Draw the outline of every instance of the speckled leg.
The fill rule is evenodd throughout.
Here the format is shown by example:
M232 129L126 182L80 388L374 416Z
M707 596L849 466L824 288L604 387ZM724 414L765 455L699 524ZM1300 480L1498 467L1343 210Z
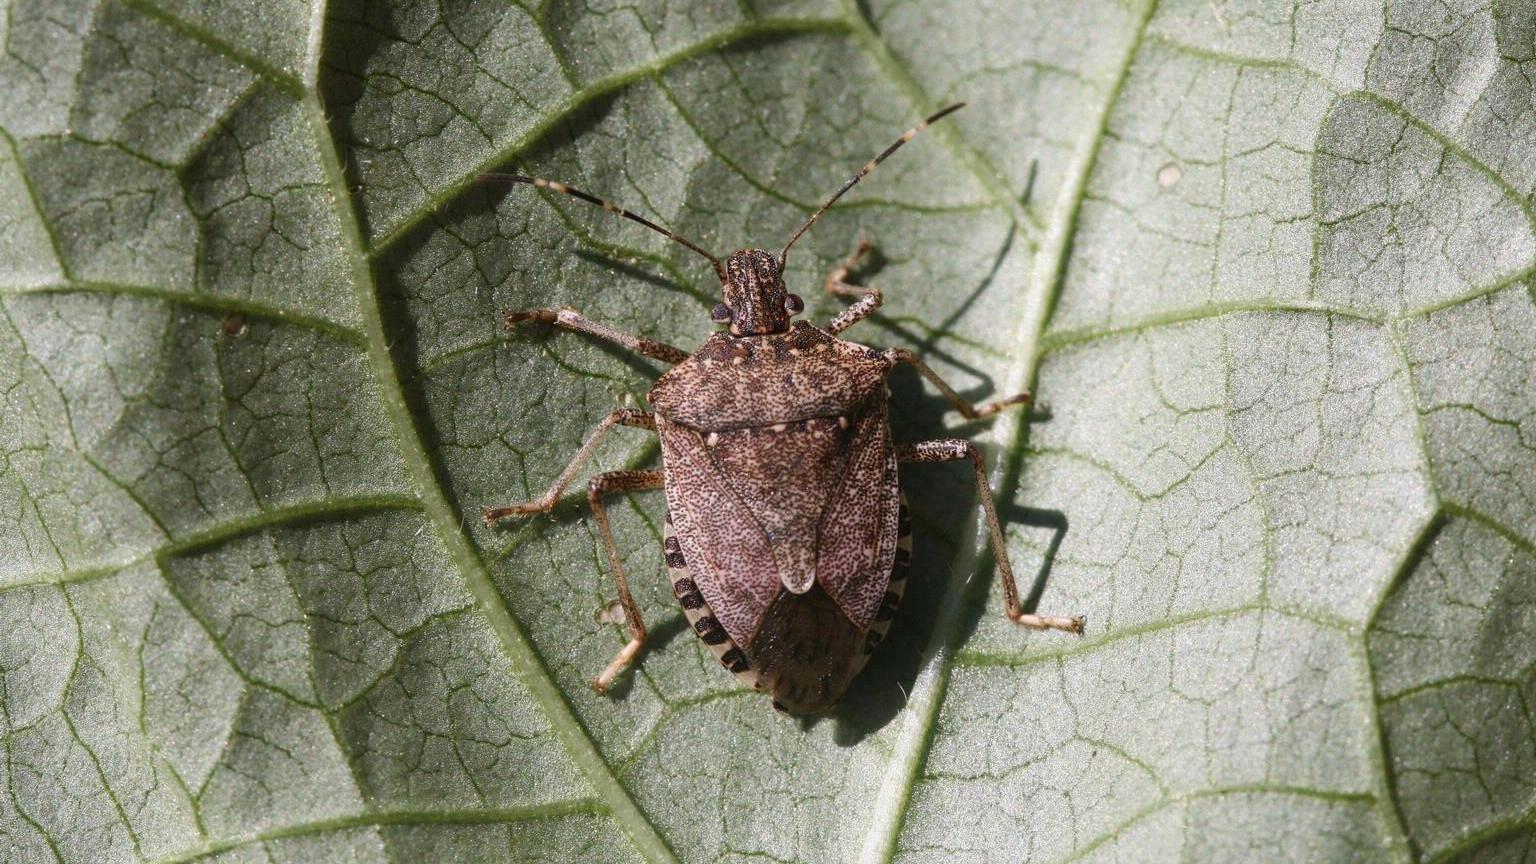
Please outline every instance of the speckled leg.
M614 425L621 425L655 430L655 419L651 413L635 409L617 409L604 418L578 451L566 468L540 498L534 500L497 508L483 507L482 518L487 527L493 526L496 522L509 516L549 511L554 507L560 495L591 456L604 434Z
M519 322L530 320L553 322L558 326L595 336L624 346L645 356L676 365L689 357L689 353L669 344L635 337L607 325L588 319L575 310L567 308L557 309L503 310L504 325L510 333Z
M835 317L824 328L834 334L847 329L874 312L883 302L883 295L880 289L851 284L845 281L850 270L874 248L867 239L861 239L854 252L829 274L825 282L826 292L839 296L857 298L855 302Z
M934 385L951 405L968 419L976 419L986 417L1011 407L1029 403L1032 397L1028 390L1004 399L992 401L978 406L963 398L915 354L906 348L891 348L886 353L886 357L893 363L905 363L913 366L920 375Z
M638 607L630 591L601 496L615 493L659 489L663 487L663 473L660 469L648 470L615 471L594 476L588 483L588 497L611 570L619 591L619 600L630 635L630 640L591 684L597 692L604 693L617 675L630 665L643 647L646 639L646 629Z
M930 463L971 459L975 480L994 548L999 577L1003 585L1005 613L1009 619L1022 626L1037 629L1055 629L1081 634L1085 621L1084 616L1044 616L1022 612L1018 592L991 492L987 480L984 460L979 450L969 441L962 439L936 439L912 444L897 445L897 457L900 462L915 463Z

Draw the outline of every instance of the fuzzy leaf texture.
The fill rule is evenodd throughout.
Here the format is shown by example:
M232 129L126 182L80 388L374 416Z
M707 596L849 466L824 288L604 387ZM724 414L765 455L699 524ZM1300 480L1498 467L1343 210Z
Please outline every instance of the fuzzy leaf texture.
M1536 10L1530 2L1099 0L1080 2L376 2L356 0L9 0L0 28L0 854L5 862L1066 862L1071 861L1536 862L1536 105ZM1085 637L1023 631L1006 622L964 465L905 467L917 530L912 585L892 634L834 716L800 723L739 688L684 627L662 564L660 495L635 493L613 504L618 543L654 635L644 661L606 698L586 686L626 638L600 615L616 596L579 483L554 512L485 530L478 509L538 496L607 411L641 401L659 365L547 326L502 333L498 309L567 306L632 333L691 348L706 336L717 289L707 263L664 238L559 195L475 183L479 171L522 171L565 180L649 214L715 250L778 245L838 183L923 114L956 99L971 103L890 159L795 247L787 278L819 322L844 306L820 280L865 235L879 252L857 277L885 289L887 306L849 338L915 350L976 400L1033 387L1050 409L965 425L908 369L892 379L896 440L972 435L988 449L1011 556L1040 612L1087 614ZM656 465L654 437L617 428L590 470Z

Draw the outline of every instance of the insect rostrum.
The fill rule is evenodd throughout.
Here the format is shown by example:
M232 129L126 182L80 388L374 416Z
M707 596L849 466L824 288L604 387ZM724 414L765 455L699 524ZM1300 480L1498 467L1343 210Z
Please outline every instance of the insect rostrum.
M722 262L698 245L630 211L559 182L518 175L487 175L571 195L652 228L710 260L722 284L723 298L709 317L729 327L712 335L692 354L663 343L637 338L563 308L505 312L505 325L540 319L619 344L672 365L648 392L651 411L620 409L607 415L541 499L483 511L487 526L509 516L549 510L614 424L650 429L661 438L662 469L600 473L588 482L588 496L613 574L631 639L592 683L600 693L636 658L646 640L646 626L628 587L602 501L607 494L661 488L667 497L665 555L676 597L696 634L742 683L771 695L775 709L795 714L824 711L834 704L886 634L901 598L911 558L911 524L898 483L897 464L970 459L994 548L1008 617L1024 627L1081 632L1084 619L1023 613L980 453L967 439L941 439L898 445L890 439L886 377L897 364L910 364L968 419L1029 402L1028 393L976 406L961 397L915 355L904 349L878 350L836 337L882 305L881 291L847 283L848 270L870 249L865 242L826 279L825 289L855 301L823 327L790 319L804 308L800 297L787 292L782 275L788 250L844 193L925 127L963 106L954 104L925 119L869 162L807 219L776 256L761 249L738 250Z

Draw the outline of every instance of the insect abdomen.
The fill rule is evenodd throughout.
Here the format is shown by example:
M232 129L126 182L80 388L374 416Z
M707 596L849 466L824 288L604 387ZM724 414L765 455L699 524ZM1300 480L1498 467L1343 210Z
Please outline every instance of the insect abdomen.
M903 494L900 506L898 546L886 594L872 624L861 634L819 585L800 595L783 589L765 614L751 644L745 650L727 634L695 583L674 531L670 510L665 516L664 549L674 594L695 634L744 687L771 692L775 709L796 714L817 712L831 707L843 693L851 679L863 669L891 626L905 590L912 548L910 515Z
M830 708L843 693L863 658L863 634L818 583L802 594L782 590L765 613L760 626L746 649L764 689L772 694L774 707L788 713L800 714L820 712Z

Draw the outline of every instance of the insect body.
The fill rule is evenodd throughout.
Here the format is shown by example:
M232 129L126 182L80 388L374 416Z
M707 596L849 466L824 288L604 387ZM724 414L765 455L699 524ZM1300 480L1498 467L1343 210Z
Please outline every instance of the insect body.
M592 684L600 693L635 659L645 642L646 628L628 587L602 503L604 494L664 487L667 500L665 552L674 592L696 634L742 683L771 694L775 708L791 713L812 713L831 708L886 634L902 595L911 558L910 519L898 485L897 464L970 459L994 546L1009 619L1027 627L1082 632L1083 618L1030 615L1022 611L979 450L962 438L897 445L890 439L886 377L896 365L911 364L969 419L1028 402L1028 393L976 407L961 397L914 355L903 349L878 350L836 337L880 306L882 293L845 282L850 267L870 249L865 243L826 280L827 291L857 300L824 327L789 320L804 308L800 297L787 292L782 274L789 247L845 192L924 127L962 106L953 105L928 118L868 163L803 224L777 256L760 249L737 250L723 263L697 245L626 210L555 181L519 176L491 175L574 195L660 232L709 259L722 283L723 298L710 317L726 326L691 355L673 346L629 336L564 308L505 313L507 327L535 318L605 338L674 365L649 390L650 412L621 408L605 418L544 496L533 502L484 511L487 526L511 515L549 510L613 424L653 429L661 438L662 470L613 471L591 478L587 492L619 591L631 639Z

